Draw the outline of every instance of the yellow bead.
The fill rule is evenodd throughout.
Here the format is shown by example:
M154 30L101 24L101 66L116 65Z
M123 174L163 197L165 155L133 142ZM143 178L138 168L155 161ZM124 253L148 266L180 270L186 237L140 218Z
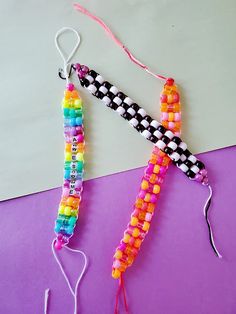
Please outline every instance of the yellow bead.
M143 228L141 228L145 231L148 231L150 226L150 223L149 223L145 221L143 225Z
M60 213L58 214L64 214L64 212L65 206L61 205L59 208L58 212Z
M160 186L158 185L154 185L153 189L153 193L156 194L158 194L160 191Z
M145 202L149 202L151 198L150 192L149 194L148 192L145 196L144 200Z
M169 122L173 122L174 120L174 113L172 112L170 112L168 116L168 118Z
M65 160L67 161L71 161L72 159L72 154L70 152L66 152L65 155Z
M155 165L153 171L155 174L159 173L160 169L160 166L159 165Z
M77 108L81 108L82 106L82 100L80 99L75 99L74 104L74 106L77 110Z
M64 210L64 214L68 216L72 215L71 214L71 207L67 206L66 206Z
M113 256L117 259L121 259L123 254L122 251L118 250L114 253L116 254Z
M133 226L136 226L138 222L138 221L137 217L132 217L131 220L130 224Z
M62 107L65 108L69 108L70 106L69 100L68 102L66 99L63 99L62 103Z
M138 228L134 228L133 233L132 232L133 237L138 237L140 232Z
M144 190L147 190L149 185L148 182L149 181L143 180L141 184L141 188Z
M76 156L76 160L80 161L84 161L84 154L82 153L77 153Z
M112 277L115 279L119 279L121 275L121 273L118 269L114 269L112 272Z
M130 235L127 233L125 233L123 238L123 242L126 243L128 243L130 238Z

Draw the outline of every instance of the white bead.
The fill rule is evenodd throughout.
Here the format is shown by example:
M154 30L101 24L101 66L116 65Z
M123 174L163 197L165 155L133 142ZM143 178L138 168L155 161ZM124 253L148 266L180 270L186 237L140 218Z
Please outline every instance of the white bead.
M155 144L159 149L163 150L166 146L166 145L163 141L159 140L159 142L158 140L156 144Z
M187 148L187 144L183 142L182 141L179 145L180 148L183 149L184 152Z
M139 114L143 117L145 117L147 115L144 109L142 108L141 107L138 111Z
M199 172L201 170L195 165L194 165L189 169L195 173L195 174Z
M125 110L123 107L119 106L116 110L120 115L124 114Z
M100 91L104 94L105 94L109 91L108 90L106 87L102 86L99 88L99 92Z
M184 162L187 158L183 153L180 158L182 162L183 161Z
M144 130L141 134L147 139L151 136L151 134L148 130Z
M96 78L96 82L97 80L101 85L104 81L104 80L102 76L100 75L99 74Z
M183 172L187 172L189 169L185 164L181 164L179 167Z
M120 91L114 86L113 85L110 89L111 92L115 95Z
M158 122L159 121L154 120L149 124L153 127L156 128L161 124Z
M133 116L137 113L136 112L133 108L130 108L126 111L129 113Z
M90 93L95 94L97 90L97 88L93 85L92 84L87 87L89 88L87 88Z
M88 75L87 74L86 78L90 83L94 82L94 78L92 76Z
M174 161L178 161L180 159L180 155L177 153L176 152L172 153L171 155L169 155L172 160Z
M157 130L152 134L155 136L159 139L164 135L159 131Z
M102 100L105 104L106 105L108 106L111 102L111 99L109 97L105 96L105 98L104 96Z
M113 100L113 102L117 104L119 106L122 102L122 101L119 97L115 97Z
M124 99L124 101L125 103L129 105L129 106L133 104L134 102L131 98L127 97Z
M191 155L188 157L188 161L189 160L194 164L197 160L197 158L195 156Z
M171 140L174 136L173 132L172 132L169 130L167 130L164 135L166 136Z
M136 127L138 124L139 123L137 119L133 118L128 122L134 127Z
M146 129L149 125L148 121L144 120L142 120L141 123Z
M170 142L167 146L174 150L178 147L176 143L172 142Z

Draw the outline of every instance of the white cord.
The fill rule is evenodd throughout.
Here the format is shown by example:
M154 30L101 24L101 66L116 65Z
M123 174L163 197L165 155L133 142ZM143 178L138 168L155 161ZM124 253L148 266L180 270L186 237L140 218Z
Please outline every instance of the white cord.
M47 314L48 303L49 295L50 290L48 289L45 290L44 301L44 314Z
M67 276L63 267L56 253L54 248L54 244L56 239L55 238L52 242L51 248L52 248L53 255L63 275L71 293L74 299L74 314L77 314L78 309L77 304L77 295L79 284L84 274L88 264L88 260L86 255L83 251L71 248L67 246L62 247L70 251L81 254L83 256L84 260L84 265L80 274L76 282L74 291L69 280L68 276ZM48 300L48 294L46 298L46 291L49 295L49 290L48 288L45 292L45 304L44 306L46 310L44 310L44 314L47 314Z
M69 78L68 67L70 64L70 62L74 55L80 44L80 40L81 40L79 33L73 28L69 27L64 27L57 31L57 32L55 36L55 45L59 53L63 60L63 69L64 73L67 83L69 83ZM76 43L73 49L69 55L67 56L64 54L61 48L58 40L59 36L68 31L72 32L76 35L77 39Z

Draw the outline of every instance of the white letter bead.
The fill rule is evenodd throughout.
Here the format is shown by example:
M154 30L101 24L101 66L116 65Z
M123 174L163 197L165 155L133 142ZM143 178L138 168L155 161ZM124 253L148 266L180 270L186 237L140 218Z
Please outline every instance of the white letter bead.
M151 135L151 134L148 130L144 130L141 134L146 138L148 139Z
M159 142L158 140L156 144L155 144L159 149L163 150L166 146L166 145L163 141L159 140Z
M172 132L169 130L167 130L164 135L166 136L171 140L174 136L173 132Z
M189 169L195 173L195 174L199 172L200 169L195 165L194 165Z
M134 102L131 98L127 97L124 99L124 101L125 103L129 105L129 106L133 104Z
M113 102L117 104L119 106L122 102L122 101L119 97L115 97L113 100Z
M187 172L189 169L185 164L181 164L179 167L183 172Z
M138 111L139 114L143 117L145 117L147 115L144 109L142 108L141 107Z
M111 99L108 97L106 96L102 98L102 100L105 104L106 105L108 106L111 102Z
M138 124L139 123L137 119L133 118L128 122L134 127L136 127Z
M170 142L167 146L174 150L177 148L177 144L173 142Z
M135 110L132 108L130 108L126 111L129 113L133 116L136 114Z
M109 91L108 90L106 87L102 86L99 88L99 92L100 91L104 94L105 94Z
M153 127L156 128L161 124L158 122L159 121L154 120L149 124Z
M142 120L141 123L146 129L149 125L148 121L144 120Z
M155 136L159 139L164 135L159 131L157 130L152 134Z
M114 86L113 85L110 89L110 90L115 96L118 92L118 89Z
M97 89L94 85L90 84L92 85L89 85L87 89L88 89L90 93L95 94L97 90Z
M170 157L173 161L178 161L180 159L180 155L177 153L175 152L171 154Z
M104 81L104 80L102 76L100 75L99 74L96 78L96 82L97 80L101 85Z
M119 106L116 110L120 115L124 114L125 110L123 107Z
M188 157L188 161L189 160L193 163L194 163L198 160L197 159L195 156L191 155Z
M180 148L183 149L184 152L187 148L187 144L183 142L182 141L179 145Z

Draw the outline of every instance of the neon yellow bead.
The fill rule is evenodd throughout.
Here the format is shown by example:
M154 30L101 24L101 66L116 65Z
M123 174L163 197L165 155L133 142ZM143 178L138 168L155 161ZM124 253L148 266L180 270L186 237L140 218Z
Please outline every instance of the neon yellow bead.
M61 205L59 208L58 212L60 213L58 214L64 214L64 212L65 206Z
M156 194L158 194L160 191L160 186L158 185L154 185L153 189L153 193Z
M72 215L71 214L71 207L67 206L66 206L64 210L64 214L68 216Z
M115 253L114 257L117 259L123 258L122 257L123 253L121 252L123 251L117 250Z
M141 184L141 187L143 190L147 190L149 186L148 181L144 180L143 180Z
M76 160L79 161L84 161L84 154L82 153L77 153L76 156Z
M139 233L139 229L138 228L134 228L133 233L132 232L133 237L138 237L140 232Z
M66 152L65 155L65 160L67 161L71 161L72 159L72 154L70 152Z
M137 217L132 217L131 220L130 224L133 226L136 226L138 222L138 221Z
M112 272L112 277L115 279L119 279L121 275L121 273L118 269L114 269Z
M123 238L123 242L126 243L128 243L130 238L130 235L127 233L125 233Z
M149 223L145 221L143 225L143 228L141 228L145 231L148 231L150 226L150 223Z
M77 108L81 108L82 106L82 100L80 99L75 99L74 102L74 107Z

